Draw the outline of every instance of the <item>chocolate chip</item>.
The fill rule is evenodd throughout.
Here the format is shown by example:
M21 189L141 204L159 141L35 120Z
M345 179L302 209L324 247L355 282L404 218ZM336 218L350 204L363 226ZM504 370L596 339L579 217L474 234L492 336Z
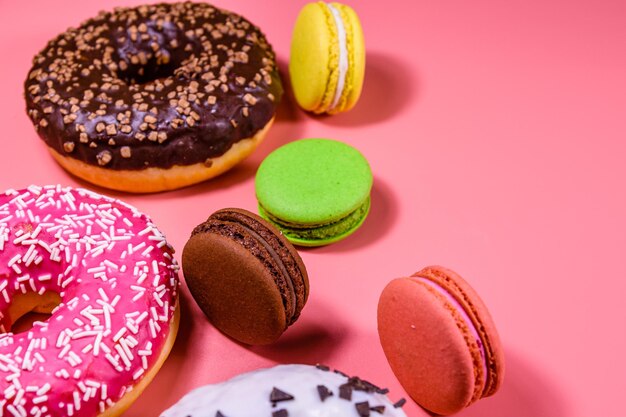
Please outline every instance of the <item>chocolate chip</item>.
M215 417L227 417L223 415L225 414L223 414L218 410L215 415ZM187 416L190 417L192 416Z
M385 406L383 405L378 405L380 406L376 406L370 407L370 410L376 412L380 414L383 414L385 409Z
M393 404L394 408L400 408L404 406L406 402L406 399L403 398L397 401L397 402Z
M274 387L271 393L270 394L270 401L273 403L292 400L295 398L293 396L289 394Z
M352 387L348 384L344 384L339 387L339 397L346 400L351 401L352 397Z
M320 364L316 364L316 368L323 371L328 371L331 369L328 366Z
M272 414L272 417L288 417L288 411L285 409L281 409L276 411L275 410Z
M365 402L356 403L355 406L358 413L360 417L369 417L370 415L370 409L369 404L366 400Z
M323 402L328 397L333 395L332 391L329 390L326 386L322 385L318 385L317 388L318 393L321 401Z

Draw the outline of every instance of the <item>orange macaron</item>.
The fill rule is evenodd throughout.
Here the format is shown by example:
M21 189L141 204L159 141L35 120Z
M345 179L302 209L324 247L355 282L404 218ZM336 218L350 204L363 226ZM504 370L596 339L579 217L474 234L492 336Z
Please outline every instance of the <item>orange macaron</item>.
M422 407L437 414L449 415L459 411L480 399L494 394L501 385L504 372L504 357L496 327L484 303L470 285L454 272L441 266L433 266L425 268L409 277L394 279L385 287L380 297L378 308L378 332L384 352L394 373L409 395Z

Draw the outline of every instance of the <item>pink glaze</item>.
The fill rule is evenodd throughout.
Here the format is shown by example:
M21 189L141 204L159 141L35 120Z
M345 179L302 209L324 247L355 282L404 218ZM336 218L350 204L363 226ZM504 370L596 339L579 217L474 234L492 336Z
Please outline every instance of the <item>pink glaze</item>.
M10 324L6 313L15 294L33 291L43 294L47 291L58 292L62 301L46 322L35 322L31 330L19 334L5 333L0 336L0 416L24 417L67 416L96 416L112 405L133 388L156 361L170 331L169 324L174 314L177 300L177 265L172 256L173 250L147 216L121 202L84 190L54 186L40 187L33 186L19 191L10 190L0 197L0 324L7 330Z
M479 348L482 360L481 363L483 370L483 375L485 375L485 386L487 386L486 382L488 377L486 355L482 341L478 332L475 326L463 307L444 287L424 277L415 276L412 277L432 288L444 297L454 308L459 314L466 325L474 337Z

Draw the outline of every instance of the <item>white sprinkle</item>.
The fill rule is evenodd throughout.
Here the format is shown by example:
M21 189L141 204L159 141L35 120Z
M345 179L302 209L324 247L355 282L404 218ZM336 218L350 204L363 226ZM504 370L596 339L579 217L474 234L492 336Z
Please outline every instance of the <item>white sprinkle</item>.
M22 283L20 282L24 282L30 280L30 275L28 274L25 275L17 278L16 281Z
M117 341L126 333L127 329L126 327L122 327L115 335L113 338L114 343L115 342L119 342Z
M10 215L2 219L0 219L0 223L8 223L14 216L12 215Z
M120 300L121 299L121 295L117 294L114 298L111 303L111 304L114 308Z
M10 404L7 406L7 410L15 417L24 417L27 415L25 414L23 415L18 412L14 405Z
M66 288L69 283L75 279L73 278L75 277L71 276L66 279L66 280L62 282L61 286L62 288Z
M130 251L129 249L129 251L131 254L138 251L139 250L146 246L146 243L144 242L142 242L137 245L133 247L132 246Z
M139 332L139 328L136 325L129 321L126 325L129 330L134 334L136 334Z
M108 296L103 289L104 288L100 288L102 287L98 288L98 292L104 301L108 302L109 301L109 297Z
M133 375L133 379L136 380L142 376L144 372L145 372L143 368L138 369Z
M150 311L152 315L152 317L154 321L158 321L158 317L159 317L156 309L153 305L151 308L150 306Z
M147 273L143 272L139 278L138 278L137 282L138 284L142 284L144 280L148 277Z
M17 262L21 259L21 254L16 254L16 255L12 257L9 261L7 266L10 267L11 267Z
M78 392L76 391L74 391L73 394L74 401L74 405L76 410L80 410L80 397Z
M159 306L162 307L164 306L164 304L163 302L156 291L154 292L153 293L153 297Z
M105 321L105 329L109 331L111 330L111 320L110 313L108 308L105 308L103 309Z
M52 276L51 274L42 274L44 275L40 275L38 278L39 281L47 281L51 280Z
M72 345L66 344L62 349L58 356L59 359L63 358L68 352L70 350L71 346Z
M157 337L157 334L155 326L155 322L151 319L149 321L149 326L151 335L153 339Z
M48 401L48 396L46 395L40 395L40 396L33 398L33 404L40 404L44 402Z
M98 333L94 342L94 346L93 353L94 356L98 356L101 345L103 335L101 334L103 333Z
M131 363L124 350L119 344L116 344L114 347L115 349L118 353L123 362L128 369L131 365Z
M13 401L14 404L19 405L25 393L25 390L21 389L19 391L18 389L17 395L16 395L14 400Z
M138 325L148 316L148 312L144 311L139 316L135 321L135 324Z
M153 227L149 225L137 234L138 236L142 236L152 231Z

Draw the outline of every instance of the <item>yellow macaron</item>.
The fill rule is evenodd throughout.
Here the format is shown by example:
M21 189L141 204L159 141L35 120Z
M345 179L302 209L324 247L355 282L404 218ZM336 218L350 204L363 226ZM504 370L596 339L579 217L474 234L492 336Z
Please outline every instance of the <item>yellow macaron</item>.
M351 7L337 3L327 3L320 1L305 5L296 21L292 38L289 70L292 86L296 100L303 109L317 113L335 114L349 110L356 104L362 91L365 69L365 48L363 32L358 16Z

